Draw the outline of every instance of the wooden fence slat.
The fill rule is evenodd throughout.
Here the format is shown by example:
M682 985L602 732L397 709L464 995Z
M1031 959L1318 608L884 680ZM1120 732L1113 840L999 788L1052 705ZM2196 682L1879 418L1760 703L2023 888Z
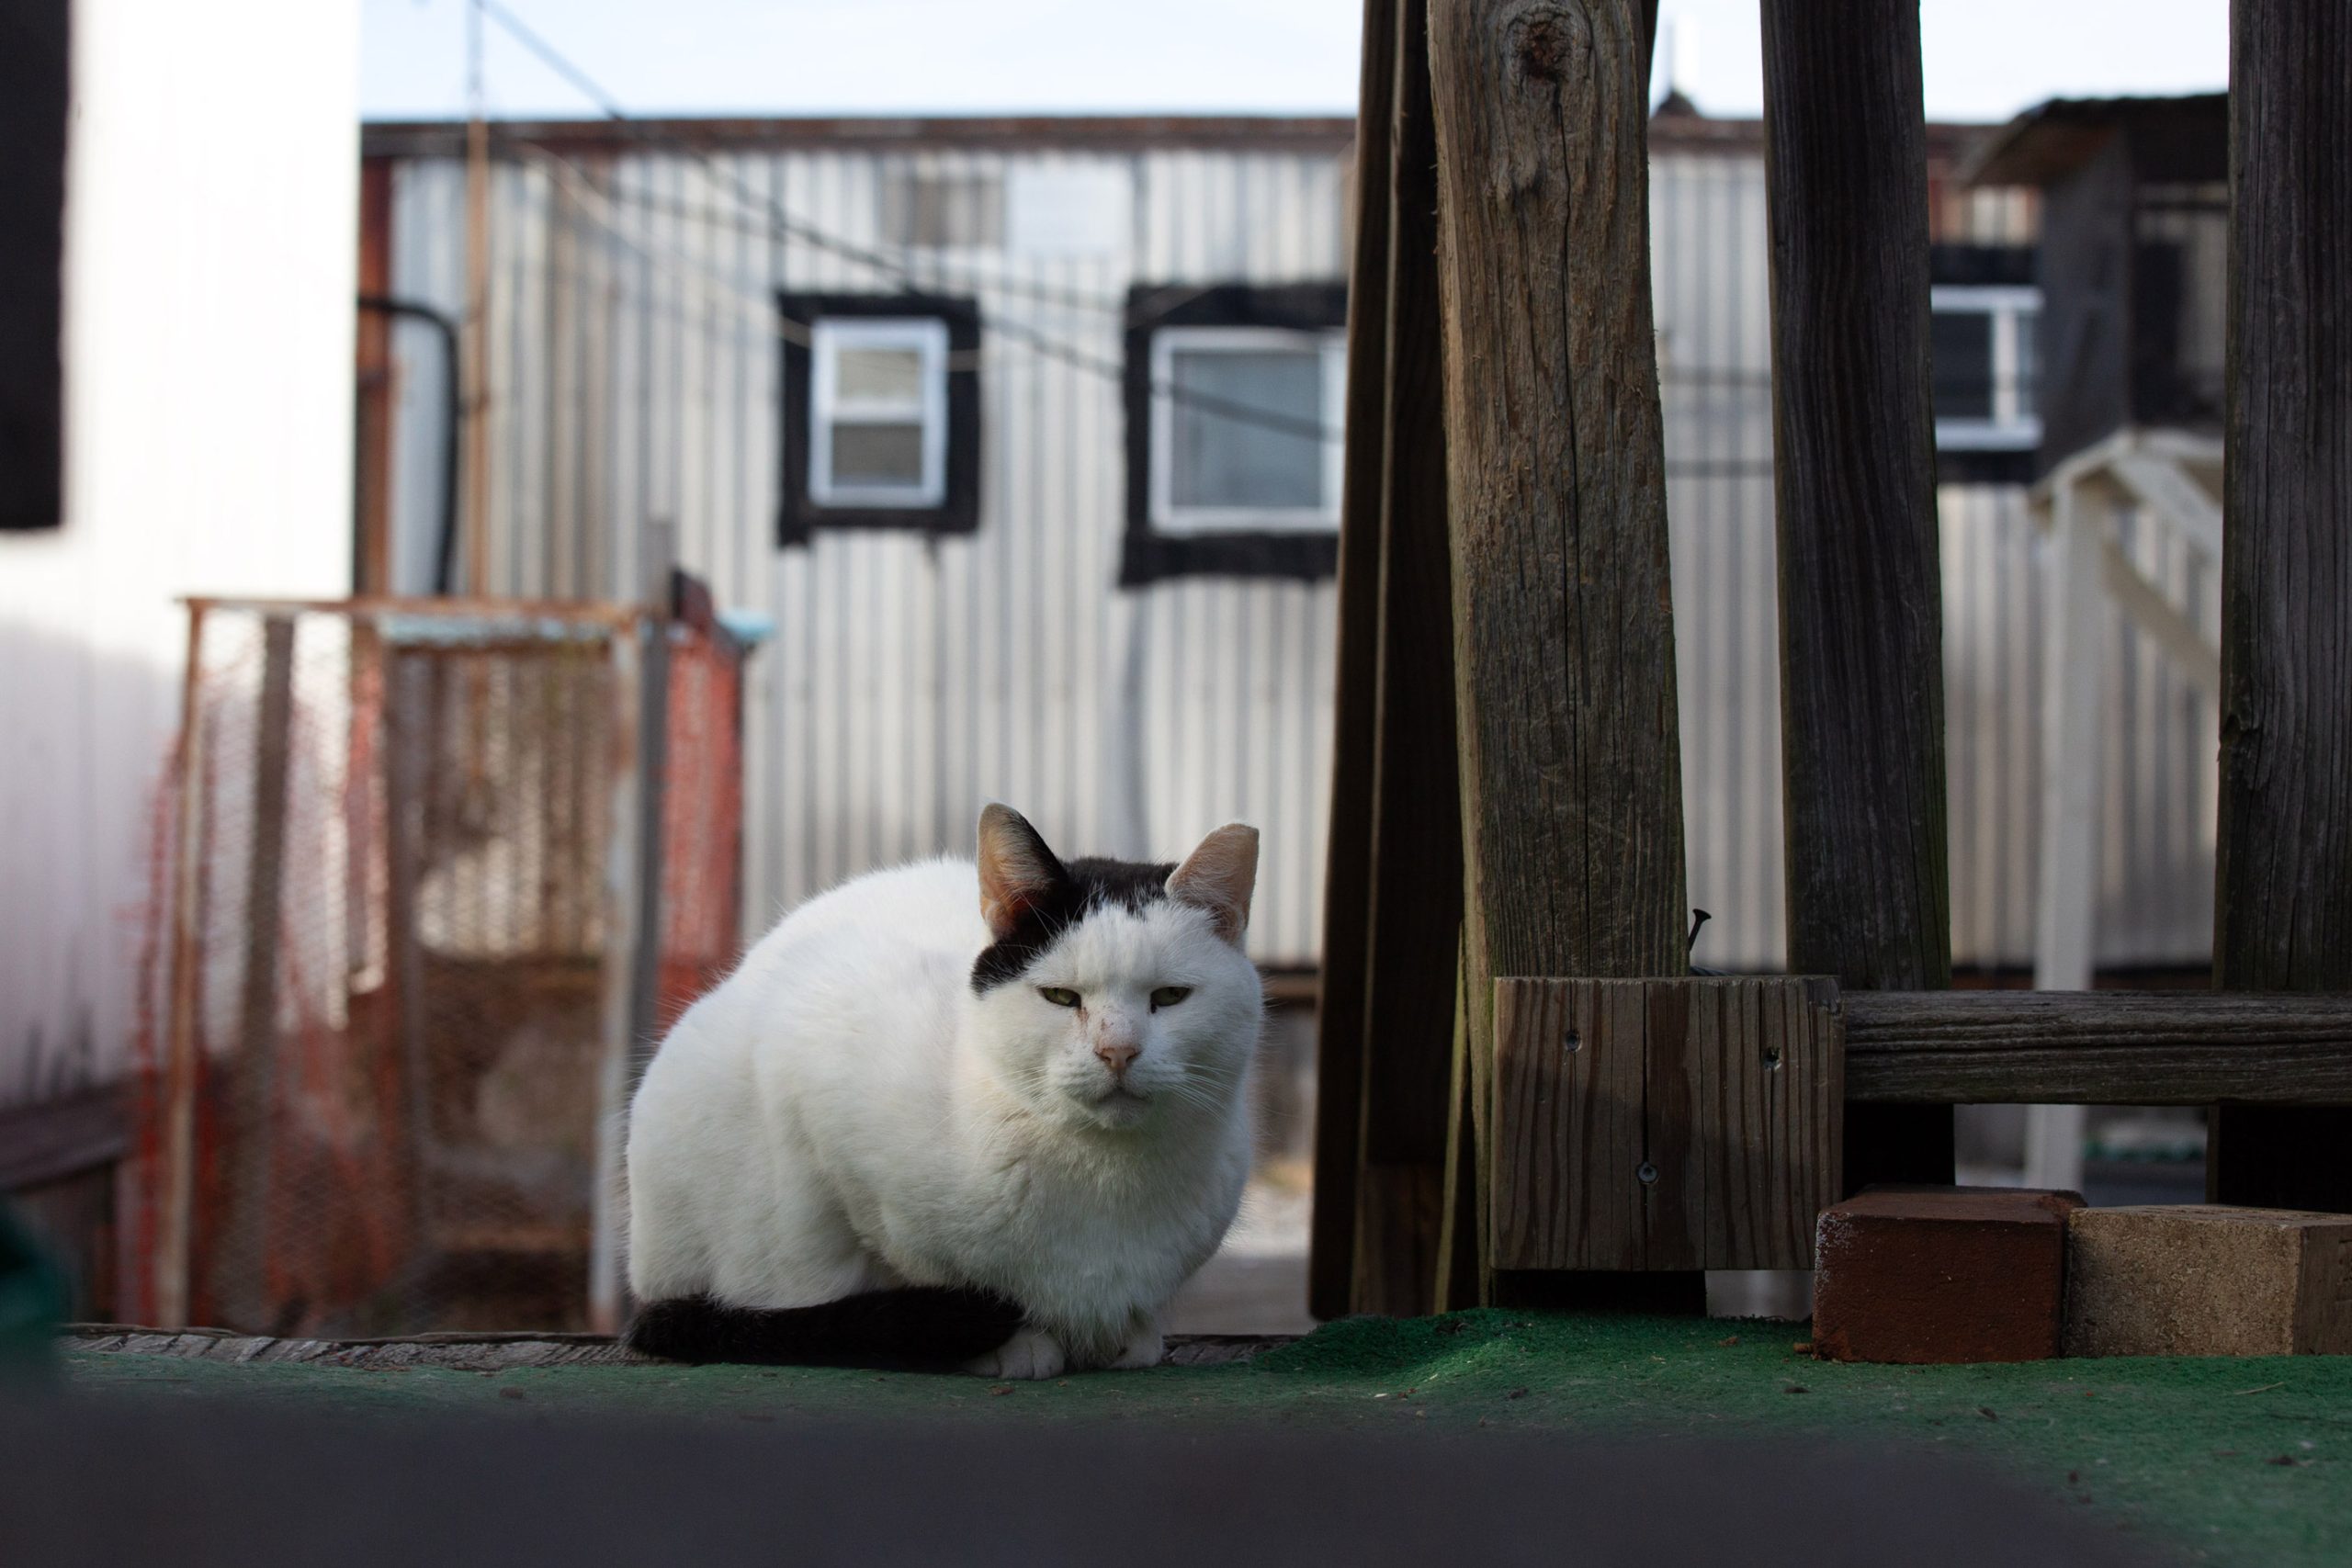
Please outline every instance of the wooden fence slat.
M197 1181L197 1106L201 1077L203 976L200 969L206 896L204 845L210 740L206 721L211 705L204 686L207 607L191 602L182 673L181 718L175 750L167 1037L163 1066L163 1122L150 1267L152 1307L159 1324L175 1328L185 1325L189 1313Z
M1371 928L1370 875L1374 710L1378 664L1379 506L1382 492L1388 244L1388 138L1363 130L1385 124L1394 81L1395 0L1365 0L1353 200L1354 243L1351 261L1344 457L1338 586L1338 638L1332 795L1326 862L1323 960L1317 1011L1317 1116L1309 1269L1309 1311L1325 1319L1351 1310L1363 1065L1363 1006Z
M1637 0L1432 0L1429 55L1438 158L1439 245L1464 836L1473 1108L1490 1104L1494 1033L1492 977L1498 975L1674 976L1685 971L1683 840L1674 650L1648 243L1645 17Z
M1838 1189L1845 1100L1842 1052L1823 1012L1835 1005L1836 989L1826 981L1747 978L1706 984L1692 990L1698 1063L1712 1065L1698 1121L1694 1167L1683 1179L1702 1193L1698 1210L1704 1217L1698 1263L1709 1269L1810 1268L1815 1217Z
M1455 984L1446 1147L1433 1311L1442 1313L1478 1302L1481 1273L1478 1239L1484 1234L1478 1155L1475 1141L1469 1065L1469 1010L1466 996L1466 935L1457 930L1454 967Z
M251 755L253 802L247 850L243 965L239 995L238 1047L229 1066L227 1219L209 1266L213 1303L231 1325L251 1328L264 1321L268 1299L266 1278L271 1225L278 1043L279 979L294 710L296 619L280 614L263 619L262 662Z
M2279 1104L2352 1104L2352 996L2163 992L2045 992L1845 993L1848 1100L1860 1103L2102 1103L2203 1105L2227 1100Z
M1851 987L1931 989L1950 984L1940 591L1928 351L1928 231L1918 13L1916 5L1825 6L1787 0L1762 0L1770 265L1776 517L1778 522L1788 961L1792 973L1833 975ZM1849 1184L1892 1179L1950 1181L1952 1154L1950 1114L1928 1109L1861 1111L1845 1129Z
M1643 1200L1642 1268L1700 1269L1705 1252L1708 1131L1703 1119L1721 1108L1720 1085L1711 1068L1721 1051L1712 998L1696 998L1687 986L1643 986L1644 1067L1634 1189ZM1655 1172L1655 1179L1642 1181L1642 1170Z
M1815 1215L1838 1196L1843 1099L1842 1057L1835 985L1818 976L1684 980L1503 979L1497 982L1495 1264L1501 1270L1645 1271L1810 1267Z
M2230 107L2231 205L2222 577L2222 686L2215 953L2217 985L2233 989L2352 990L2352 13L2339 0L2243 0L2233 7ZM2218 1201L2352 1212L2352 1111L2220 1106L2213 1118L2208 1188Z
M1426 0L1398 0L1394 110L1389 130L1391 179L1378 649L1364 1035L1364 1076L1354 1311L1400 1315L1427 1314L1434 1301L1447 1126L1454 976L1433 957L1454 948L1463 899L1441 364L1435 253L1436 171L1429 96Z

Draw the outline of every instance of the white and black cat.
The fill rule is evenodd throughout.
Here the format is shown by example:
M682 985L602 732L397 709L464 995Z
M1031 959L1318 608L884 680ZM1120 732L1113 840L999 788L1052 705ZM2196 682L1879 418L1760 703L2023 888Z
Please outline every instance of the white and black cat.
M648 1068L632 1107L628 1149L630 1285L642 1305L630 1337L640 1348L686 1360L907 1360L954 1353L984 1375L1044 1378L1079 1368L1150 1366L1162 1354L1158 1315L1175 1291L1216 1248L1235 1214L1252 1156L1250 1077L1263 1011L1260 977L1241 948L1257 870L1257 831L1238 824L1213 831L1181 866L1058 859L1021 815L994 804L979 816L978 863L941 860L867 874L800 906L755 946L734 974L682 1017Z

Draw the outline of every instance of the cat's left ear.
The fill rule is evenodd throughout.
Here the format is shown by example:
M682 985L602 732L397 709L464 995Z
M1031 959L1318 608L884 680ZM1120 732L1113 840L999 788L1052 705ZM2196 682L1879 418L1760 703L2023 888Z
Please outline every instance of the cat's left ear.
M1247 927L1258 861L1259 832L1252 827L1231 823L1210 833L1169 878L1166 886L1170 898L1208 911L1221 938L1238 946Z

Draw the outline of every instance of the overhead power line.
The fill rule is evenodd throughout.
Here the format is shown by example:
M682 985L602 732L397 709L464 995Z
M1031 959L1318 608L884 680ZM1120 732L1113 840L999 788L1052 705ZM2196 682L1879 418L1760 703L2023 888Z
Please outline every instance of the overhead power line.
M707 149L630 114L610 92L498 0L477 0L481 12L585 97L609 120L629 128L636 141L677 151L703 166L747 209L763 214L773 233L830 252L914 288L934 286L921 271L901 258L831 233L786 211L771 193L754 190L737 171ZM1228 422L1327 443L1341 443L1345 432L1336 427L1164 382L1153 382L1152 392ZM1090 352L1018 318L989 312L989 328L1044 355L1116 383L1124 383L1125 367L1120 361Z

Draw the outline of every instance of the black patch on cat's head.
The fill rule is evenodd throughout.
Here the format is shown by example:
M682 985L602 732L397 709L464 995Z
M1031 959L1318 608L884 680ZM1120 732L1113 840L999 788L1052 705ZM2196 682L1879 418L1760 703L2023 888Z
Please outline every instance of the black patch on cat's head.
M1114 906L1136 913L1167 897L1166 882L1176 868L1174 863L1144 863L1086 856L1062 863L1048 892L1025 906L1010 932L985 949L975 962L970 982L976 994L1019 978L1060 936L1097 909Z

